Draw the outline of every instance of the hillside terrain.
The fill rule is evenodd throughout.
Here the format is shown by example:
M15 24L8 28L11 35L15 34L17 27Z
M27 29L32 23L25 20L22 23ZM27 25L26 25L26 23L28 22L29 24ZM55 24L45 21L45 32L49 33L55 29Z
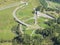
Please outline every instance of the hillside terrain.
M38 45L36 44L41 45L60 45L60 4L59 0L58 1L50 0L0 0L0 45L21 45L19 44L24 45ZM16 16L21 22L17 21L14 17L13 14L14 16L14 11ZM26 23L28 25L30 26L24 26L26 25L21 23L23 22ZM24 33L23 35L21 32L21 31ZM17 9L18 8L20 9Z

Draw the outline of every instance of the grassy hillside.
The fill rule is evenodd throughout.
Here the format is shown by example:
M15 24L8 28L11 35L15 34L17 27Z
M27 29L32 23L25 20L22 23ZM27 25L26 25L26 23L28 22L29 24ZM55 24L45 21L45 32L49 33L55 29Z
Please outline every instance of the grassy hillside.
M7 42L5 43L0 43L0 45L12 45L12 44Z
M8 8L8 9L2 10L0 11L0 40L10 40L13 39L16 35L12 32L12 28L14 28L15 25L17 25L17 23L14 20L12 13L16 7ZM20 8L16 13L17 14L17 16L20 20L24 21L26 23L33 25L34 27L35 25L33 25L34 24L34 20L32 19L31 20L27 20L28 19L34 16L34 14L32 12L33 11L33 8L35 8L40 5L38 0L29 0L29 5L25 7L27 7L21 10ZM3 7L16 2L20 1L20 0L5 0L4 2L3 0L0 0L0 7ZM44 23L45 19L47 19L47 18L43 18L43 17L41 17L37 20L38 21L38 24L40 27L46 28L46 27L49 27ZM53 9L56 9L56 6L59 6L60 4L54 3L53 2L48 2L50 6L49 7ZM32 33L33 30L31 30L29 29L28 31L27 30L24 32L29 35ZM11 45L11 43L0 43L0 45ZM25 21L26 19L27 21ZM1 3L2 2L2 3ZM50 13L50 12L49 12ZM27 29L28 29L28 28Z
M17 23L15 23L13 18L12 13L15 8L14 6L13 8L11 8L4 10L0 11L0 39L6 39L4 40L10 39L15 35L11 32L11 28Z
M9 40L13 38L15 34L13 32L11 32L11 29L13 28L13 26L15 26L16 24L13 18L12 13L16 7L11 8L3 10L0 11L0 38L1 40ZM31 3L29 4L29 6L27 6L27 8L21 11L20 11L23 12L23 16L24 16L24 13L26 18L26 13L27 15L33 15L31 12L34 6L35 7L39 5L37 3L39 2L37 1L37 3L36 3L36 0L33 0L34 1L30 0ZM9 0L9 2L7 1L6 3L9 4L11 1ZM20 0L17 0L15 2L16 2ZM0 0L2 2L3 0ZM19 18L21 15L19 15ZM27 11L25 12L25 10ZM20 12L18 13L19 14ZM4 4L4 5L6 5ZM34 5L35 4L35 6ZM31 8L29 9L29 8ZM8 2L8 3L7 2ZM34 3L34 4L33 4ZM2 6L3 6L3 5ZM29 12L28 12L29 11ZM28 13L27 12L28 12ZM30 13L31 13L31 14ZM21 17L22 18L22 17ZM24 17L23 17L24 18Z
M57 9L57 7L60 7L59 4L60 6L60 4L55 2L50 1L46 2L48 3L49 7L53 9Z

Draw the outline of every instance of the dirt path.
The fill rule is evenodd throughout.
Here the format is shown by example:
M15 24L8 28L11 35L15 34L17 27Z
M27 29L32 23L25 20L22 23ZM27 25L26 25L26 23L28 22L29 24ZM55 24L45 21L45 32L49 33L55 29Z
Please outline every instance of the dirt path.
M19 7L16 8L13 12L13 16L16 22L17 22L23 25L28 26L29 26L29 25L23 22L17 18L16 13L17 10L25 7L26 5L26 3L23 3L23 5Z
M21 4L23 4L21 2L17 2L15 3L7 5L9 6L0 7L0 10L8 9L9 8L20 5Z

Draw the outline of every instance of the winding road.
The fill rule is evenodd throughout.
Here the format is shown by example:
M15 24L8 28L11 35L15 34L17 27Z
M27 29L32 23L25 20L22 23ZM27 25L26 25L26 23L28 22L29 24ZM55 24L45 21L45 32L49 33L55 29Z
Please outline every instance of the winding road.
M28 26L29 26L29 25L23 22L17 18L16 13L17 10L25 7L28 3L25 2L25 4L24 2L22 6L16 8L13 12L13 16L16 22L17 22L23 25Z
M9 8L17 6L25 2L20 1L19 2L13 3L3 7L0 7L0 10L8 9Z
M23 22L17 18L16 13L18 9L21 9L28 5L28 4L29 3L26 2L22 3L23 5L19 7L16 8L13 12L13 16L16 22L18 22L20 24L27 26L27 27L30 26L30 25ZM44 17L54 19L46 14L44 14L40 12L39 11L38 17L42 17L40 16ZM33 30L30 36L32 36L35 32L37 30ZM34 19L34 17L32 17L28 19L25 21L32 19Z
M13 12L13 16L16 22L23 25L28 26L26 27L30 26L30 25L23 22L17 18L16 13L18 9L26 8L24 7L28 5L28 3L26 2L16 2L18 3L9 4L11 5L1 8L0 9L1 10L3 10L9 8L20 5L21 3L22 5L16 8ZM44 14L40 12L38 15L39 18L40 16L53 19L53 18L49 16L46 14ZM31 34L31 37L35 32L35 30L33 30ZM34 19L34 17L30 17L32 18L26 20L26 21L32 19Z

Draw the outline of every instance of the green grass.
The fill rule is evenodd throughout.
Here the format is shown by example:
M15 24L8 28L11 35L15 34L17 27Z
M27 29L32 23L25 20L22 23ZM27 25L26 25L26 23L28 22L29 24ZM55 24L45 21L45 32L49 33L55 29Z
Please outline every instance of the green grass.
M0 39L5 40L9 40L13 38L14 37L14 33L10 30L12 29L15 24L16 26L16 24L13 18L12 13L15 8L14 6L13 8L11 8L0 11Z
M3 10L0 11L0 40L7 40L14 39L12 38L16 35L12 32L11 33L11 29L12 29L15 24L16 26L16 23L13 18L12 14L13 10L17 7L12 7L14 8L10 8ZM33 0L34 1L34 4L33 3L33 2L30 3L32 4L28 4L30 5L26 7L28 8L26 8L20 12L20 10L18 11L18 15L19 13L22 14L23 12L23 16L19 15L20 18L21 16L22 20L24 17L24 19L28 17L28 18L34 15L32 13L33 9L32 11L33 7L36 7L32 5L34 5L35 3L37 6L36 0ZM32 1L32 0L29 0L31 1ZM0 1L1 1L2 0L0 0ZM8 4L8 3L7 2L7 4ZM2 6L3 6L3 5L2 4ZM29 10L29 8L30 8L30 9ZM28 32L29 32L29 31L28 30Z
M1 32L0 33L0 40L10 40L14 38L15 36L15 34L10 31L12 30L7 31L9 30L5 30Z
M11 33L11 30L13 27L14 26L17 24L14 20L12 14L13 10L17 7L12 7L14 8L11 8L0 11L0 39L4 40L8 40L12 39L15 35L12 31ZM28 6L25 6L27 7L21 10L19 9L17 12L17 17L23 21L25 21L25 20L30 18L34 16L32 12L33 10L33 8L37 7L39 4L38 0L29 0L30 2ZM43 18L39 18L38 21L38 25L42 27L47 27L46 24L43 23L45 19ZM29 20L25 23L32 24L33 25L34 24L34 20L32 19L33 20ZM27 31L26 29L25 33L27 34L31 34L33 30L29 30Z
M14 6L13 8L11 8L4 10L0 11L0 30L10 30L10 26L11 28L13 24L14 25L15 22L14 22L13 18L12 13L15 8Z
M23 31L26 32L24 33L30 35L31 34L33 30L27 30Z
M7 43L0 43L0 45L12 45L12 43L11 43L5 42Z
M14 26L18 24L14 21L12 14L13 10L17 7L12 7L14 8L11 8L0 11L0 40L9 40L13 39L16 35L11 31L13 27ZM17 12L17 16L20 20L24 21L34 16L32 12L33 10L33 8L37 7L39 4L38 0L29 0L30 2L28 6L25 6L27 7L21 10L19 9ZM45 28L48 27L44 22L45 22L45 18L41 17L36 21L38 21L38 25L41 27ZM24 33L30 35L31 34L33 30L29 27L26 29L26 27L24 27ZM34 24L34 20L32 19L27 21L26 22L28 24L30 24L34 26L32 27L33 29L35 25L32 24ZM11 45L11 43L0 43L0 45ZM7 5L13 2L6 2L5 6L6 5ZM50 2L52 3L51 6L53 6L53 8L55 8L54 3ZM19 1L20 0L16 0L15 2ZM0 6L4 6L5 5L0 5ZM32 35L35 36L37 34ZM0 0L1 1L3 0ZM52 5L52 4L53 4L54 5ZM56 3L56 5L57 5L57 4Z
M17 17L22 21L28 24L34 25L34 19L27 20L28 19L33 17L34 15L32 12L34 7L35 9L39 4L38 0L30 0L30 2L28 6L25 6L27 7L23 9L19 9L17 12ZM41 17L36 21L38 21L38 25L41 27L45 28L48 27L44 22L45 20L45 18ZM23 32L26 32L24 33L30 35L31 34L33 30L31 29L30 31L30 26L28 30L24 29L27 30ZM27 21L25 21L26 19ZM33 3L34 3L34 4L33 5Z
M49 27L44 23L46 19L46 18L40 17L38 20L38 24L39 26L44 28Z
M33 12L32 14L33 8L36 8L39 4L38 0L32 0L34 1L30 0L28 1L30 2L28 6L25 6L27 7L21 10L20 8L17 12L17 17L24 22L28 24L29 24L33 25L34 23L34 19L29 20L25 22L25 20L26 20L34 16ZM38 25L40 25L42 27L47 27L46 24L43 23L45 19L44 18L40 18L39 20L38 18ZM34 3L34 4L33 5L33 3Z
M27 7L22 10L20 8L17 12L17 17L21 20L25 20L33 16L34 16L32 12L33 10L33 8L37 7L39 3L38 0L29 0L29 2L28 6L25 6Z
M27 20L25 23L32 25L34 25L34 19L29 19L31 20Z

